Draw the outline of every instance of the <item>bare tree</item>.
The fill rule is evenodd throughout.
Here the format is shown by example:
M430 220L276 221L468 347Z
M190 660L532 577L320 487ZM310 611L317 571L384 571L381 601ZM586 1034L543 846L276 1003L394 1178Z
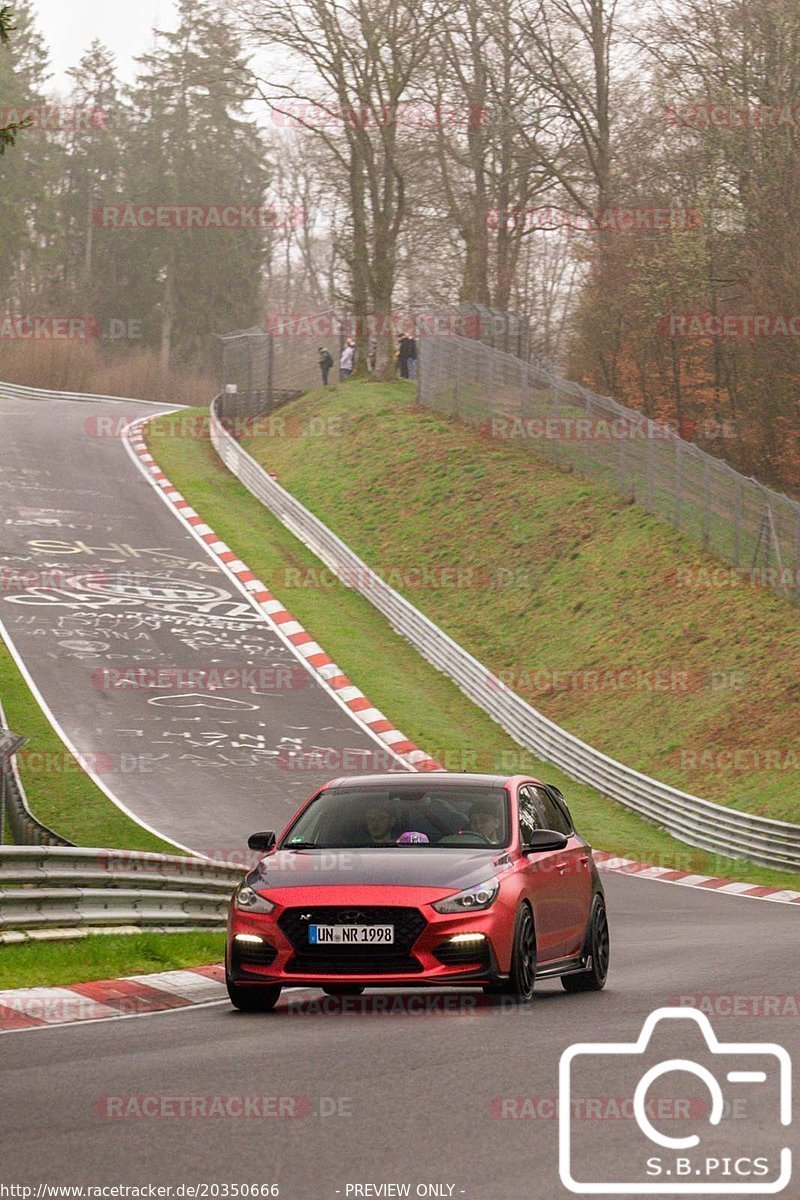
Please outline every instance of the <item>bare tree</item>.
M362 360L368 316L391 314L396 275L398 241L406 212L406 179L402 161L403 129L398 116L420 64L428 53L435 28L445 12L447 0L341 0L309 0L288 6L281 0L236 0L234 7L249 38L265 47L281 47L289 52L291 75L276 72L267 80L260 71L256 84L259 93L272 107L288 113L320 140L347 181L349 222L345 247L350 275L352 306L360 329L359 356ZM391 337L380 338L379 373L389 371ZM308 117L298 112L297 104L305 102L313 107Z

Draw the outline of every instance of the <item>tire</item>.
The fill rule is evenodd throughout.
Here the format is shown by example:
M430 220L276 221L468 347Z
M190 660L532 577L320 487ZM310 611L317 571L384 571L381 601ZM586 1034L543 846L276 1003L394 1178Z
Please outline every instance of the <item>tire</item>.
M607 980L610 956L610 943L608 921L604 898L598 894L593 902L586 942L585 955L590 964L588 969L579 973L561 976L563 989L569 993L576 993L603 990Z
M532 911L527 903L523 903L517 913L514 931L511 967L508 980L502 984L502 992L520 1002L527 1003L533 996L536 971L536 945L534 924Z
M256 986L242 986L235 983L226 976L226 985L229 997L234 1007L243 1012L264 1012L271 1011L277 1003L282 989L280 984Z
M326 995L334 997L361 995L365 989L364 985L348 984L336 984L323 987L322 990Z

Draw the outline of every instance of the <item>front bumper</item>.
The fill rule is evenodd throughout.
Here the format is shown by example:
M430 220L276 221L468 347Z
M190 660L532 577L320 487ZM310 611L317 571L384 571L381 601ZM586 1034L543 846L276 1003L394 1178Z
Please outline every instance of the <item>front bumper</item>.
M427 904L387 905L385 891L379 906L338 899L336 903L279 906L270 914L243 913L230 906L226 968L230 980L239 984L278 984L289 987L347 984L359 986L453 986L496 982L508 976L513 920L499 900L484 912L442 915ZM332 919L329 908L357 907L363 911L367 923L394 923L397 938L394 946L314 947L304 941L300 917L306 918L305 925ZM465 934L482 935L482 939L463 943L453 939ZM237 942L238 934L261 941Z

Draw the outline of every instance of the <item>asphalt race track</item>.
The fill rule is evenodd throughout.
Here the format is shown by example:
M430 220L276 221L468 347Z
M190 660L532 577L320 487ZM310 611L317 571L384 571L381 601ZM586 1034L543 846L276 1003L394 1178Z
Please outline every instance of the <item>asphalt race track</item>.
M558 1058L571 1042L587 1040L634 1040L647 1014L681 995L734 993L741 996L800 992L796 910L776 904L697 892L669 885L610 875L607 880L615 942L611 981L600 995L569 997L558 986L542 985L527 1008L496 1006L470 992L461 997L462 1010L378 1014L321 1010L317 993L285 993L275 1013L238 1015L225 1004L204 1009L6 1035L0 1039L3 1143L13 1149L13 1163L6 1158L5 1177L27 1183L277 1183L287 1200L322 1200L344 1194L347 1183L453 1183L453 1194L488 1200L550 1200L568 1193L558 1184L557 1127L551 1103L558 1090ZM107 1116L111 1097L160 1097L295 1097L285 1117ZM712 1020L719 1038L732 1041L775 1041L798 1051L798 1016L779 1020L724 1016ZM579 1132L603 1135L594 1166L601 1173L621 1159L636 1131L630 1118L579 1122ZM787 1135L777 1127L771 1094L736 1135L768 1151ZM596 1062L588 1088L593 1097L623 1097L622 1075ZM502 1097L541 1101L542 1118L502 1118ZM458 1003L456 992L429 995L427 1002Z
M798 1061L800 974L798 907L606 874L612 930L610 986L601 995L567 996L558 984L541 984L531 1004L522 1008L472 993L413 993L387 992L322 1004L316 992L286 992L272 1015L239 1015L225 1004L136 1018L6 1034L0 1041L0 1118L4 1178L18 1184L277 1185L284 1200L397 1195L549 1200L569 1194L559 1181L557 1104L560 1054L574 1042L633 1042L650 1012L689 997L709 1007L713 1029L722 1042L779 1042ZM237 596L215 598L191 616L155 590L158 578L231 591L112 438L88 439L83 422L102 410L93 404L4 404L0 472L3 565L99 575L138 571L156 599L120 605L93 607L92 598L108 594L85 584L74 605L62 598L19 604L5 592L0 610L4 624L69 738L84 752L161 755L153 773L114 773L113 789L137 815L180 842L205 848L232 846L254 825L273 825L316 780L276 766L274 756L228 762L232 739L264 733L271 749L296 736L305 744L366 748L366 737L314 683L258 695L257 707L236 714L169 715L147 703L151 690L106 691L91 682L97 666L160 661L171 666L206 664L205 654L234 665L263 657L287 668L292 665L265 627L230 628ZM626 1107L644 1060L587 1058L576 1095L592 1101L573 1113L575 1173L594 1182L644 1179L642 1165L651 1154L676 1155L646 1147ZM797 1125L780 1128L776 1064L765 1061L765 1078L739 1102L741 1083L723 1081L727 1145L734 1155L762 1155L773 1165L782 1146L798 1149ZM708 1133L708 1093L694 1076L674 1076L660 1091L656 1124L672 1136ZM709 1056L683 1020L664 1027L655 1061L679 1057L708 1064ZM201 744L215 730L227 749ZM352 1190L396 1184L401 1191Z
M313 787L363 760L368 769L389 769L390 754L353 720L291 652L163 502L127 454L118 432L131 419L160 410L146 404L0 400L0 623L69 741L82 753L100 782L144 823L178 843L221 858L239 854L252 830L280 826ZM200 672L201 687L186 686L191 672Z

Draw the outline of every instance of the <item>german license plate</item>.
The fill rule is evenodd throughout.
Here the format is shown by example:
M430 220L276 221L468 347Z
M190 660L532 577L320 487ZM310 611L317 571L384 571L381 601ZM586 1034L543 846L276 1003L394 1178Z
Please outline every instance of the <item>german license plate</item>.
M308 929L309 943L314 945L329 944L379 945L394 944L394 927L390 925L354 925L310 925Z

